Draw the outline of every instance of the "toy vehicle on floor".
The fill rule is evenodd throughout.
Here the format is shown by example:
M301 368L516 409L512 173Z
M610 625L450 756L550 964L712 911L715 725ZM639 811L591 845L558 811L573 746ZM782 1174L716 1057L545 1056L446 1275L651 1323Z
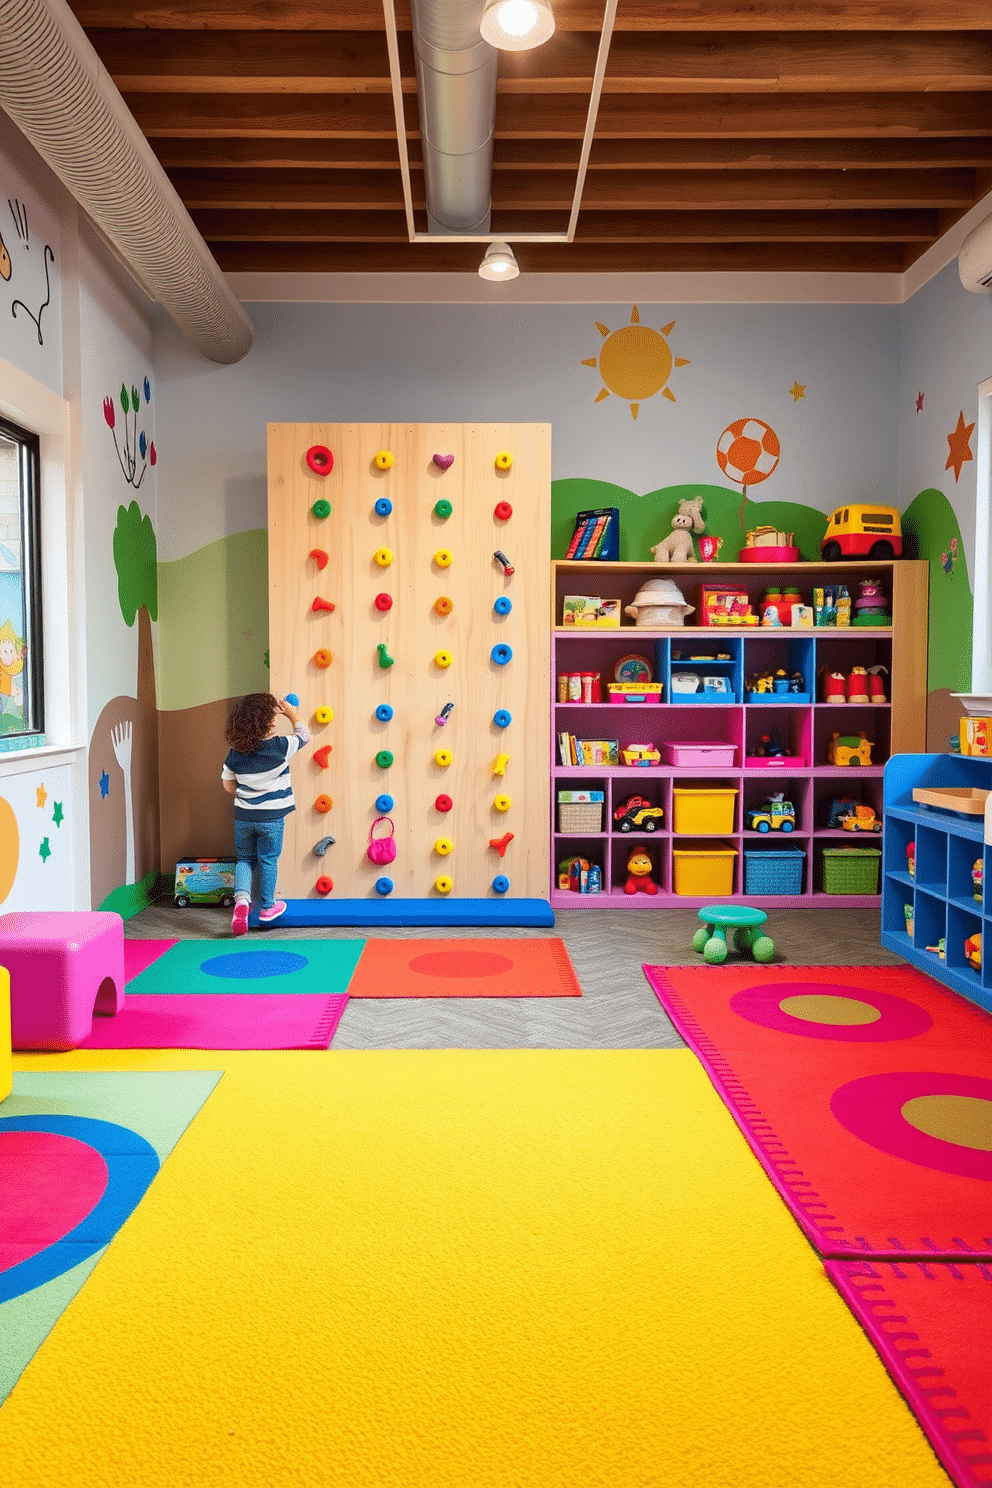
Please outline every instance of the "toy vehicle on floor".
M866 832L881 833L882 827L873 808L847 799L835 799L830 804L827 826L832 829L841 829L852 832Z
M834 732L828 747L828 763L837 767L858 767L862 765L868 766L872 764L871 755L873 744L863 733L859 735L842 735Z
M233 857L180 860L176 866L174 893L174 904L182 909L190 905L210 905L215 904L230 908L234 903L234 870L236 861Z
M888 560L901 555L903 547L899 512L893 507L863 503L853 503L834 509L828 518L826 532L821 543L821 554L824 560L829 562L841 559L864 558L875 560Z
M637 831L653 832L660 826L664 818L663 809L639 795L632 795L614 810L614 821L618 830L622 833Z
M792 803L781 799L769 799L756 808L749 810L745 817L745 827L749 830L755 830L765 833L775 829L786 833L794 831L796 825L795 809Z

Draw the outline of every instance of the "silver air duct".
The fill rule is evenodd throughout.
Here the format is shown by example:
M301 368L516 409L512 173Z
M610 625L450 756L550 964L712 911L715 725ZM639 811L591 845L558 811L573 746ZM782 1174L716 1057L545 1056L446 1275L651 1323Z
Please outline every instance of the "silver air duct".
M429 228L431 232L467 234L489 232L492 160L498 54L479 34L484 0L411 0L411 9Z
M243 358L253 344L253 328L89 41L64 0L0 0L0 105L118 251L137 277L205 357L229 365Z

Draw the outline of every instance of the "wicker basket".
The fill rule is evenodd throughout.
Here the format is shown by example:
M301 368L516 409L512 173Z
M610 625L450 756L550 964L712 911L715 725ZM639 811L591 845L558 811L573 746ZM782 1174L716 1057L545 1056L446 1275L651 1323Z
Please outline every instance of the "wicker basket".
M823 890L825 894L848 895L873 895L878 893L879 873L881 850L876 848L823 848Z
M566 834L597 833L602 830L603 802L593 802L589 803L558 803L559 832Z
M805 852L801 849L791 847L783 850L745 850L745 881L744 892L748 895L771 895L780 896L801 894L804 868Z

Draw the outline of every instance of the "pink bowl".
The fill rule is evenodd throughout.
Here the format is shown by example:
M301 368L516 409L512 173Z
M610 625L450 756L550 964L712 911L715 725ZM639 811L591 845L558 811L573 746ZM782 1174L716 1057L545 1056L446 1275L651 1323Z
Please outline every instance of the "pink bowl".
M766 564L771 563L793 564L800 560L800 550L798 546L776 547L745 547L740 550L738 556L738 562Z

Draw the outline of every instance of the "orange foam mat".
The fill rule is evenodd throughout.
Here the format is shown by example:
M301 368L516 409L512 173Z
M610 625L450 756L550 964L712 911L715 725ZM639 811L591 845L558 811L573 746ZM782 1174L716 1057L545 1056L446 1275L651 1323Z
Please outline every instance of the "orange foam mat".
M552 938L434 940L430 939L370 939L366 944L348 988L351 998L505 998L581 996L581 987L562 941Z

